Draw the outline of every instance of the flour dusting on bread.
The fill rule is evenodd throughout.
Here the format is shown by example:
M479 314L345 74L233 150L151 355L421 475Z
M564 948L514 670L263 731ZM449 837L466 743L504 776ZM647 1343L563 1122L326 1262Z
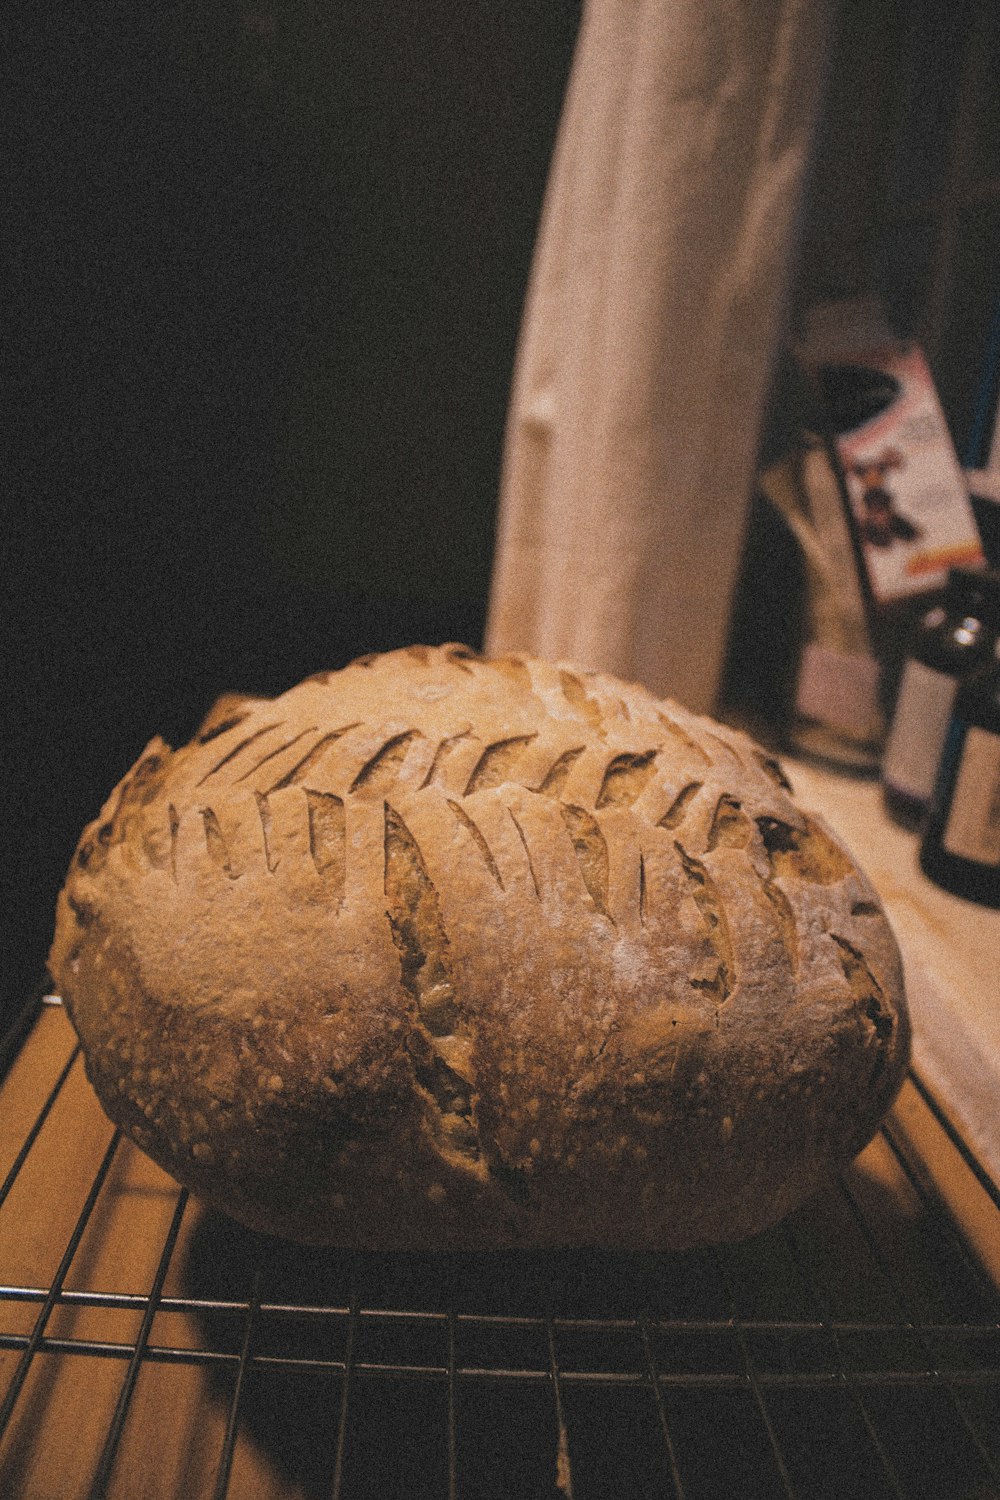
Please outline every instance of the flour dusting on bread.
M779 765L747 737L610 677L517 655L491 661L453 644L376 655L309 679L275 700L228 698L181 750L154 739L83 836L60 899L51 969L83 1042L89 1075L110 1118L179 1179L243 1222L300 1240L399 1249L566 1245L681 1247L752 1234L798 1204L872 1136L906 1069L909 1039L898 952L875 893L831 832L795 804Z

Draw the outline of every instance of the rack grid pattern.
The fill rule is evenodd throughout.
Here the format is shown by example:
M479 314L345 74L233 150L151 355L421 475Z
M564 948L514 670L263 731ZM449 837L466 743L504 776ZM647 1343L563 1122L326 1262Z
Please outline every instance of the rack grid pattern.
M51 1277L9 1280L0 1267L0 1493L45 1495L44 1446L31 1460L32 1380L49 1361L89 1370L91 1361L114 1362L117 1394L77 1494L113 1497L162 1493L134 1457L156 1466L157 1441L136 1431L151 1409L136 1396L153 1367L199 1370L216 1445L191 1495L262 1494L260 1473L273 1473L276 1497L440 1496L441 1500L558 1497L858 1496L982 1500L1000 1496L1000 1296L933 1197L889 1123L877 1144L913 1195L906 1215L888 1213L876 1182L856 1165L807 1208L748 1244L682 1254L619 1256L591 1253L392 1257L302 1250L244 1231L199 1207L178 1187L155 1250L152 1283L138 1290L71 1286L71 1269L129 1143L110 1133ZM69 1042L66 1059L44 1090L0 1190L0 1218L44 1133L59 1128L58 1104L81 1060ZM71 1311L139 1320L130 1338L56 1327L59 1316ZM249 1489L239 1456L249 1445L264 1467ZM185 1242L183 1282L174 1262ZM1000 1197L983 1176L998 1216Z

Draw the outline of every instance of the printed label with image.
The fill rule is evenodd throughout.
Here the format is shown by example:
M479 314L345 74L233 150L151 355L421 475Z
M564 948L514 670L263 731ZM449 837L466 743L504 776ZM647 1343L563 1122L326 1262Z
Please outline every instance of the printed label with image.
M915 344L855 352L850 365L857 374L880 374L896 391L894 398L835 439L871 589L877 603L886 603L943 586L950 566L980 566L984 559L971 502L926 357Z

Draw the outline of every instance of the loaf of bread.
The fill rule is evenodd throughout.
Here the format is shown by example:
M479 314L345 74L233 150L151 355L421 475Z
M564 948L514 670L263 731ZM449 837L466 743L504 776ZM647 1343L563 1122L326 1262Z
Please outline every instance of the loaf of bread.
M60 899L51 969L83 1044L89 1077L109 1117L181 1182L243 1223L300 1241L396 1250L577 1246L677 1248L747 1236L789 1212L870 1139L902 1080L909 1040L898 952L875 893L832 834L794 804L779 766L746 737L616 679L515 655L490 661L460 646L401 650L311 678L274 700L228 700L183 750L154 739L83 836Z

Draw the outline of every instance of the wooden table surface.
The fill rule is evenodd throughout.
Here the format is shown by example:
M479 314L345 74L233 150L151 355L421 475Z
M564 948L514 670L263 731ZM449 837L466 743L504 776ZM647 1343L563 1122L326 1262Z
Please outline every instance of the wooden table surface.
M918 866L919 837L887 816L880 782L872 777L834 770L813 762L785 756L782 761L800 803L819 812L851 850L879 892L903 953L914 1019L914 1067L963 1140L978 1132L977 1153L996 1188L1000 1189L1000 1103L1000 1041L1000 913L951 894L931 882ZM912 1138L915 1151L928 1167L939 1190L1000 1283L1000 1238L994 1213L981 1191L970 1190L969 1177L940 1138L942 1132L908 1086L896 1107ZM955 1034L961 1028L964 1051L955 1047Z
M886 815L880 783L873 778L839 773L804 761L783 759L799 801L818 810L852 850L881 895L906 959L920 964L938 984L957 997L962 1013L981 1036L984 1053L991 1050L1000 1065L1000 910L992 910L953 895L929 881L918 866L918 835L899 826Z

